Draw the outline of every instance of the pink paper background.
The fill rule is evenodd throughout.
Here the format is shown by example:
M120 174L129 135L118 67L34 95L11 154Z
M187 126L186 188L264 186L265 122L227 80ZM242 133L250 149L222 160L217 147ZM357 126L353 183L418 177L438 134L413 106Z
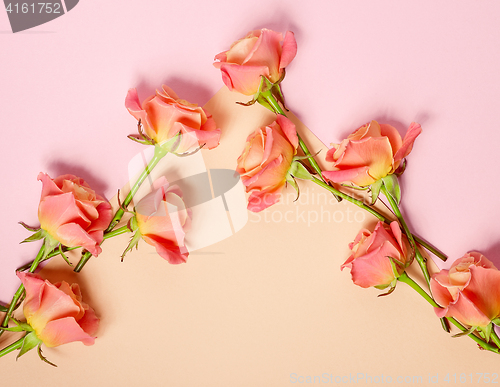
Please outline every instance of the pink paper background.
M11 34L6 13L0 10L0 104L2 135L0 144L2 221L0 225L0 301L8 301L17 285L14 269L32 258L39 245L18 245L28 234L17 222L37 225L36 210L42 185L35 179L41 170L53 176L64 173L78 174L109 199L127 182L127 165L131 157L140 151L140 146L125 138L135 131L135 121L123 107L128 87L137 87L142 99L163 83L169 84L183 98L204 105L222 86L220 73L212 67L212 58L250 30L265 27L281 31L294 30L298 44L298 55L289 67L283 89L290 109L326 143L339 141L359 126L372 119L393 124L403 133L412 121L420 122L424 131L417 141L403 179L404 209L415 232L436 244L453 259L470 250L479 250L500 265L500 239L498 193L500 127L497 115L500 110L500 31L498 27L499 3L495 1L281 1L273 0L246 2L223 1L211 2L105 1L82 0L70 13L47 24L16 34Z

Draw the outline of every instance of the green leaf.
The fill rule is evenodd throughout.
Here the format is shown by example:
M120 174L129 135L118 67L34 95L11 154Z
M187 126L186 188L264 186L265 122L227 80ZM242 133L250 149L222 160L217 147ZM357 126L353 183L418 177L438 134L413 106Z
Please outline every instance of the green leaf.
M396 175L393 174L385 176L382 180L384 185L389 193L399 206L401 199L401 192L398 180Z
M304 165L301 162L297 161L293 161L288 172L291 175L296 178L304 180L313 180L314 178Z
M46 235L46 234L45 230L41 229L39 229L39 230L21 242L19 243L24 243L31 242L43 239Z
M500 317L498 317L494 319L493 318L492 323L493 323L498 326L500 326Z
M380 192L383 182L380 178L379 180L375 181L370 187L372 200L371 205L374 205L380 193Z
M6 307L2 305L0 305L0 312L6 313L8 311L8 307Z
M16 358L16 360L30 350L34 348L41 343L41 341L36 335L34 331L32 331L25 336L19 353Z
M473 333L477 328L476 326L473 326L467 330L454 335L451 337L456 338L466 336Z
M45 356L43 356L41 347L41 343L39 343L37 351L39 356L41 360L52 366L57 367L57 365L49 361L48 360Z

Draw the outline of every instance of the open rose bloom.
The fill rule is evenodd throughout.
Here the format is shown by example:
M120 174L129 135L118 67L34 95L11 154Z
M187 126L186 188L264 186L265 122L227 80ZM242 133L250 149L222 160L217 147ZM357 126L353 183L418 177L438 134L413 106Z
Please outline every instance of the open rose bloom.
M394 287L396 280L399 276L411 262L411 258L409 253L410 249L406 238L402 235L398 222L392 222L389 227L382 222L378 222L376 229L372 232L365 229L360 231L353 243L348 244L352 252L351 255L341 267L341 269L348 268L351 270L352 281L357 285L366 288L373 286L379 288L384 288L388 286ZM397 261L391 265L391 260Z
M180 142L173 152L178 153L185 153L203 145L208 149L212 149L218 146L220 137L220 129L216 128L215 120L203 108L179 98L173 90L163 84L162 90L157 90L155 95L151 96L140 103L136 89L129 89L125 103L127 109L136 119L140 120L146 135L156 143L161 145L180 134Z
M170 186L165 178L161 178L154 183L154 190L149 194L139 201L135 208L135 216L137 223L138 231L145 242L155 247L158 254L172 264L177 264L186 262L189 254L184 242L185 236L185 232L189 229L191 222L191 211L187 209L183 200L181 190L176 186Z
M41 197L38 210L38 216L41 227L55 240L68 247L76 247L81 246L96 256L101 252L100 244L103 239L103 232L108 226L112 218L112 210L110 204L94 192L84 180L72 175L62 175L52 180L46 173L39 173L38 178L43 184Z
M486 327L494 319L500 316L500 271L484 256L476 252L471 252L454 262L449 270L443 270L432 276L430 284L433 297L442 308L434 308L438 317L453 317L465 324L478 327Z
M253 95L258 92L262 76L266 77L273 84L278 82L283 75L284 70L295 57L297 50L297 46L293 32L288 31L283 39L282 34L266 29L262 29L251 32L244 38L232 44L230 49L215 56L215 61L214 66L220 69L223 81L228 88L246 95Z
M251 192L248 204L248 210L255 212L259 212L277 202L286 182L286 177L298 148L298 139L295 126L289 119L279 114L276 121L266 127L258 129L248 137L243 154L238 158L236 170L240 175L247 192Z
M26 297L24 303L23 311L28 323L34 330L37 337L49 348L76 341L80 341L86 345L93 345L100 320L96 316L94 310L82 301L81 293L78 285L64 282L53 284L35 274L19 272L17 274L26 289Z
M380 124L376 121L372 121L361 127L327 152L325 161L333 163L331 170L322 172L323 177L335 183L348 183L363 187L371 185L376 181L396 171L405 157L411 152L415 139L422 132L419 124L412 122L403 140L396 128L386 124Z

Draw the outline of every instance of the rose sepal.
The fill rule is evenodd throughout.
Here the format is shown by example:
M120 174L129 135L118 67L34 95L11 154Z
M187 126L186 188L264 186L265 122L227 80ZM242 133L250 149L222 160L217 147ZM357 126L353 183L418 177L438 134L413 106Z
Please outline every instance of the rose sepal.
M368 187L369 187L371 195L371 205L374 205L380 194L382 187L385 187L387 191L391 196L395 202L399 205L401 200L401 191L399 183L396 174L390 174L376 181ZM358 189L363 189L363 187L359 187L355 186L347 185L348 187Z
M134 216L127 222L127 227L131 232L135 232L133 236L131 238L129 242L129 243L124 251L121 256L121 260L123 263L123 260L127 252L131 251L134 247L138 250L138 244L142 236L139 230L139 229L136 217L134 212Z
M491 323L484 327L477 327L477 330L482 337L488 342L490 342L491 335L493 327L493 324Z
M25 229L32 232L36 232L36 231L40 230L40 227L33 227L29 226L25 223L21 221L17 223L21 225L25 228Z
M399 206L401 199L401 191L397 176L393 174L390 174L381 179L388 192L396 202Z
M13 322L17 325L14 327L10 327L12 328L6 327L0 327L0 330L3 330L11 332L23 332L21 331L29 332L33 331L33 329L28 323L20 322L15 319L11 317L10 320L15 321Z
M389 284L387 285L379 285L373 286L376 288L382 290L388 288L386 287L390 287L390 289L385 293L378 295L378 297L385 296L389 295L395 290L398 279L401 275L398 270L398 266L404 269L404 270L408 267L411 262L412 261L408 261L406 265L399 261L389 256L387 256L391 265L395 279Z
M290 175L296 178L303 180L313 180L314 178L313 176L303 164L295 157L294 158L288 171L288 175Z
M279 80L275 83L270 82L265 76L261 76L261 80L258 91L250 101L245 103L241 102L236 103L245 106L251 106L257 102L271 111L276 114L282 114L281 110L273 106L276 100L287 110L285 106L284 98L283 94L281 90L280 84L283 80L285 76L285 71L283 68L283 73Z
M43 239L48 235L45 230L44 230L40 228L33 234L27 238L20 242L21 243L26 243L36 241ZM27 229L29 228L24 227ZM29 230L32 231L34 230Z
M451 336L453 338L455 338L464 337L474 333L478 327L474 326L473 326L468 329L464 331L463 331Z
M24 337L24 338L21 349L16 358L16 360L18 359L26 353L31 350L40 345L41 345L42 341L40 340L34 331L32 331L27 333Z

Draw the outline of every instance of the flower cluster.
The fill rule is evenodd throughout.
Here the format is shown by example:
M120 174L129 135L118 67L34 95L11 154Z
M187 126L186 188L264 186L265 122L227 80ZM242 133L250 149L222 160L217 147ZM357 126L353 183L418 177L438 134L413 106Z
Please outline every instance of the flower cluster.
M294 33L281 34L267 29L252 32L215 57L215 65L221 72L223 81L229 89L254 98L241 105L261 104L277 115L274 119L249 133L241 154L234 164L248 195L248 211L262 211L278 202L288 183L300 193L298 181L306 180L327 190L339 200L344 199L369 212L379 220L375 226L362 229L349 246L350 255L340 268L349 270L354 284L364 288L389 289L384 295L392 293L399 282L407 283L431 304L447 331L450 323L462 331L457 335L468 336L484 349L500 354L500 340L494 328L500 324L500 272L486 257L476 252L468 253L445 269L430 275L425 250L446 261L444 254L415 235L410 229L400 209L402 197L399 181L416 139L422 132L420 125L412 121L404 137L393 126L372 121L363 125L322 155L311 153L297 131L295 125L286 115L281 84L285 76L285 69L298 53ZM129 89L125 102L126 108L137 121L138 134L128 136L136 142L154 147L154 155L123 201L118 193L119 208L114 212L110 203L100 196L81 178L68 174L51 179L47 173L39 173L42 189L38 210L39 228L22 225L34 233L23 242L44 241L32 263L16 272L22 283L8 306L0 309L4 314L0 332L25 332L23 337L0 351L0 357L14 350L20 349L18 357L37 347L40 358L52 365L41 353L41 344L52 347L76 341L93 345L100 322L94 310L84 302L79 286L64 281L54 284L34 273L41 262L59 255L72 265L65 252L81 247L82 256L74 270L79 273L89 259L100 254L105 239L130 232L132 236L121 258L143 241L154 247L158 254L171 264L186 263L189 253L185 237L191 230L193 215L180 188L162 177L152 184L150 193L137 200L134 209L130 208L132 200L153 169L168 152L185 157L203 148L212 149L218 146L222 134L212 116L203 108L179 98L173 90L165 85L141 103L136 89ZM408 275L407 269L414 261L419 266L426 284L425 290ZM23 310L26 321L17 321L12 315L24 298ZM381 200L393 213L384 216L373 204ZM365 190L371 197L371 203L358 199L353 190ZM322 170L316 160L321 157L328 169Z
M202 147L213 149L219 145L220 132L210 114L202 108L181 99L168 86L163 86L161 91L146 99L141 106L135 89L129 89L124 105L138 121L139 135L128 137L142 144L154 146L154 156L117 210L114 215L110 203L96 193L82 178L67 174L51 179L47 173L40 173L38 178L42 183L42 191L38 211L40 227L34 228L21 223L26 228L34 233L23 242L30 242L43 239L44 243L34 261L27 267L17 272L22 284L14 296L8 308L1 308L6 314L0 327L0 335L6 331L25 332L23 337L0 352L0 356L16 349L20 349L18 357L37 346L40 358L53 366L41 353L41 344L52 347L79 340L86 345L94 344L99 322L93 309L82 300L79 284L70 285L64 281L53 284L34 273L40 263L59 254L72 266L65 252L78 248L82 248L82 257L74 271L79 272L90 257L99 255L102 251L101 245L106 238L133 231L132 239L124 254L142 240L155 248L158 254L171 264L185 263L189 255L185 242L185 236L190 227L192 213L183 200L183 194L178 186L171 186L164 176L152 184L152 192L139 200L133 210L128 209L132 199L151 171L167 153L188 155ZM11 316L24 296L23 310L26 322L18 321ZM127 212L131 214L125 226L117 226ZM8 326L11 320L16 326Z

